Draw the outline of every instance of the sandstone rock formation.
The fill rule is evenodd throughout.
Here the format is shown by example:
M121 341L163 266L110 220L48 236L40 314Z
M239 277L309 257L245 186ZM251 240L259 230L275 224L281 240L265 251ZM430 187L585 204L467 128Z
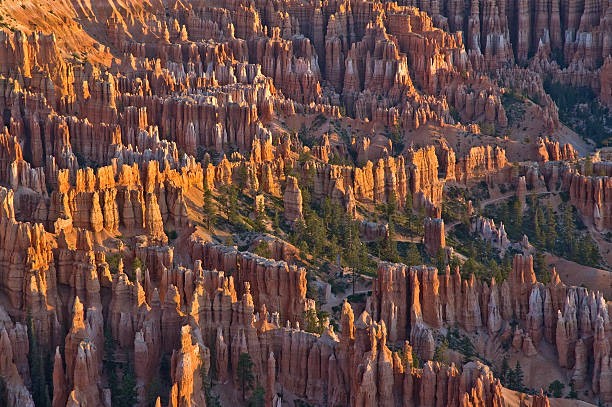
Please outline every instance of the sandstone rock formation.
M302 208L302 194L299 188L297 180L295 177L288 177L284 193L284 219L291 224L295 224L303 219Z
M426 251L432 256L437 256L440 249L442 249L446 246L445 242L444 221L438 218L436 219L426 218L424 226L424 240Z
M491 243L492 246L499 248L502 252L506 250L510 244L508 237L503 224L501 221L498 229L493 220L487 218L479 217L474 219L471 225L471 231L478 234L487 242Z
M592 173L566 139L573 137L560 121L558 108L544 89L544 78L592 90L603 104L612 104L612 7L608 1L404 1L296 2L287 1L101 0L86 2L41 0L36 2L0 2L0 279L0 375L8 405L32 407L46 385L51 406L110 406L118 391L110 378L133 369L138 406L146 404L163 362L168 362L167 396L152 398L176 407L204 406L208 401L203 379L214 372L216 387L233 394L238 387L238 361L242 352L251 355L255 382L264 385L266 406L282 405L278 392L320 406L503 406L502 386L489 367L477 361L458 366L432 361L442 328L456 327L471 335L484 334L494 342L507 339L520 357L532 357L547 343L578 388L589 389L606 404L612 402L611 307L601 293L563 284L554 270L549 284L536 281L532 256L518 254L505 281L479 280L455 270L380 262L367 302L354 308L337 294L334 314L320 320L311 285L320 259L298 250L292 232L279 222L256 233L202 228L202 195L207 189L220 204L228 185L239 192L237 207L272 217L275 212L294 228L316 207L331 204L357 226L363 242L392 238L391 216L382 222L377 209L388 207L405 216L425 215L423 245L431 258L446 246L442 206L449 189L511 184L523 206L531 192L565 192L588 225L599 231L612 228L612 164L594 159ZM529 105L542 129L528 144L510 128L511 112L505 98L515 90L538 102ZM474 216L472 230L503 252L509 243L502 224ZM522 148L529 149L529 163L513 164L509 158ZM271 258L251 254L264 241ZM532 406L549 405L545 395L532 396ZM237 247L218 243L229 234ZM47 376L43 387L36 386L38 376ZM314 310L317 334L309 324ZM523 253L533 251L525 237ZM245 216L244 229L255 228ZM412 353L423 362L417 368Z
M557 349L560 365L569 368L573 367L576 359L581 362L575 373L579 379L583 374L585 353L596 355L603 353L601 369L607 372L608 351L602 351L601 342L607 343L609 339L604 339L602 327L609 318L608 306L600 294L591 293L584 289L562 285L555 273L550 284L545 286L537 282L534 275L531 256L516 255L514 260L512 273L500 287L492 280L490 285L476 281L473 276L468 280L462 280L458 273L453 274L447 269L446 274L440 279L436 270L385 263L379 265L378 276L372 296L368 304L374 316L390 327L389 334L393 341L415 337L414 332L424 330L423 323L434 329L444 324L458 324L469 332L485 326L492 335L501 333L510 319L515 318L524 323L527 335L516 336L512 344L528 356L538 352L534 349L540 341L545 340L553 344ZM601 376L596 368L593 388L601 384ZM586 350L585 343L594 343ZM583 321L579 332L578 320ZM590 337L601 338L590 342Z

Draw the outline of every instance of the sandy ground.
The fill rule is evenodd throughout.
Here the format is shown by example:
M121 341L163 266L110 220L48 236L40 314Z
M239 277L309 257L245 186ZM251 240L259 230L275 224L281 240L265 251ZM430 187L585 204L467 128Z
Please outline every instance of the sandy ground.
M556 351L552 345L542 340L537 348L538 354L532 357L527 357L521 352L517 353L511 352L509 364L513 368L518 360L524 373L524 382L526 386L537 390L542 389L547 389L553 380L559 380L565 384L565 388L569 390L569 377L566 377L566 371L558 366Z
M546 260L550 267L555 267L562 281L567 284L579 286L583 285L591 290L600 290L608 301L612 300L612 273L608 271L581 265L547 253Z
M188 188L188 191L183 195L186 201L188 216L194 223L196 226L195 234L207 241L213 241L212 237L210 233L204 226L202 222L204 216L203 211L204 191L199 187L195 187Z
M553 346L545 341L541 341L537 348L538 354L532 357L525 357L524 352L509 351L505 351L499 338L493 338L486 333L481 331L479 334L469 334L476 351L500 369L504 356L508 356L508 361L510 368L514 368L518 360L520 364L524 375L523 382L526 387L538 390L541 389L548 389L550 383L556 380L560 380L568 389L570 377L567 377L567 371L559 367L557 361L557 355Z
M321 310L331 312L333 307L341 305L346 298L350 295L352 295L352 285L349 285L344 293L340 293L337 295L332 293L330 297L329 301L322 305ZM369 284L357 282L356 286L355 295L359 294L366 293L372 290L371 284L371 280L367 280Z
M608 266L612 264L612 242L605 239L605 235L591 228L591 235L598 245L600 250L600 253L604 261Z
M564 143L570 142L578 152L582 156L593 151L594 147L585 142L581 137L563 125L557 130L552 133L544 128L542 121L537 119L534 112L535 107L530 101L524 117L521 122L507 129L510 133L500 137L468 134L456 126L448 125L439 126L431 124L425 125L416 130L410 130L406 132L407 146L412 142L416 146L424 146L442 138L455 150L457 157L465 155L471 147L487 144L498 145L506 149L507 158L512 161L536 160L536 153L535 142L538 137L548 137ZM503 134L506 130L500 130Z
M549 398L550 404L551 407L582 407L593 406L593 404L590 404L583 401L577 400L564 399L556 398ZM520 398L519 393L509 389L503 387L503 395L506 407L520 407Z

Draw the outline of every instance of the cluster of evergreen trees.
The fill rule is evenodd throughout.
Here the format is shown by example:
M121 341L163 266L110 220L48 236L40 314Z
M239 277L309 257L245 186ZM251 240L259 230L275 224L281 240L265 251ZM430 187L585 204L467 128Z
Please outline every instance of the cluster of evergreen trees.
M39 341L38 335L34 326L32 315L28 312L26 319L27 331L29 343L29 349L28 358L31 380L31 393L36 407L51 407L51 403L53 391L52 374L52 368L49 357L45 355L43 350Z
M313 259L325 259L331 262L335 262L338 255L344 264L351 268L366 272L370 263L365 246L359 238L359 228L357 223L353 221L342 207L333 203L327 197L316 210L304 206L304 221L297 224L290 236L290 241L294 244L303 252L312 255Z
M503 222L510 239L517 241L521 239L523 234L527 235L531 244L540 250L544 250L584 265L595 267L599 265L601 258L597 245L588 233L580 220L574 207L568 203L562 203L559 207L560 214L556 214L549 200L545 205L532 195L528 201L528 207L523 212L519 199L513 198L491 213L492 217Z
M212 191L205 186L203 197L203 204L202 208L203 216L202 221L207 230L211 230L218 223L224 220L219 214L223 213L227 219L227 225L238 232L243 232L249 229L240 215L239 195L240 187L236 185L227 185L219 188L219 195L216 201ZM262 219L260 217L258 225L262 223Z
M524 373L523 372L520 364L517 360L514 370L510 368L507 355L502 361L501 369L498 376L502 385L512 390L524 392L526 390L523 384Z
M111 400L113 406L124 407L132 407L137 401L136 382L133 364L128 361L121 366L115 362L115 357L116 345L109 327L105 325L104 334L104 355L103 366L108 375L108 384L111 391ZM120 368L120 376L117 374ZM155 401L153 399L153 406Z
M247 402L248 407L265 407L265 390L259 382L255 385L255 378L253 372L253 367L254 365L250 356L248 353L240 353L237 368L237 374L243 401L246 399L246 391L253 389L253 391Z
M307 332L315 333L320 335L324 332L325 327L323 323L326 318L329 319L330 315L327 311L317 311L313 309L309 309L304 312L304 327L303 329Z
M457 327L448 330L447 334L442 343L449 348L457 351L461 353L464 357L463 363L467 363L477 356L476 352L472 343L468 336L460 333Z
M596 142L598 146L609 146L612 142L609 129L612 124L612 116L609 109L603 106L598 102L597 98L592 89L585 87L576 87L552 81L550 77L545 79L543 85L545 90L557 105L559 109L559 119L583 137L587 137Z
M405 261L411 264L423 264L422 257L417 245L410 244L403 259L399 252L395 237L396 225L402 229L402 233L417 236L422 235L424 213L414 214L412 208L412 196L408 193L404 212L398 212L397 197L392 193L387 202L377 207L382 221L388 221L390 233L388 237L383 238L369 246L364 245L359 236L359 225L348 215L343 207L326 198L319 202L312 202L311 193L314 183L314 168L298 173L288 166L285 173L298 177L303 200L304 221L296 225L293 230L284 229L289 233L289 240L294 244L306 255L310 254L315 262L324 261L334 262L339 258L343 264L361 273L375 273L375 264L369 259L368 254L372 254L383 260L396 262ZM206 188L204 192L203 215L203 223L209 231L219 220L218 213L222 208L232 228L243 223L240 218L238 208L238 189L232 185L221 189L217 204L211 191ZM254 230L265 231L265 214L263 213L254 221ZM277 229L281 228L277 212L274 217L274 225ZM265 247L256 248L265 253Z

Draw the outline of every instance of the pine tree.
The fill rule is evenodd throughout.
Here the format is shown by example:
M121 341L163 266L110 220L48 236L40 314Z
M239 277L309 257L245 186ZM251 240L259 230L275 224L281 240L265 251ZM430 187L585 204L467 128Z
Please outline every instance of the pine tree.
M593 267L595 267L599 265L599 259L600 257L599 248L592 238L589 235L587 239L589 250L588 262L587 264Z
M220 193L219 199L223 212L229 220L232 208L232 199L230 198L232 187L231 185L225 185L218 189Z
M563 212L563 232L566 248L571 248L573 242L575 231L575 223L573 214L573 210L572 206L568 204L565 208Z
M330 197L326 197L322 200L321 205L321 215L324 221L326 228L328 228L332 219L333 214L332 213L332 205Z
M413 197L410 188L407 188L406 194L405 197L405 203L404 210L405 212L410 211L411 216L412 215L413 201Z
M554 248L556 243L557 235L556 231L557 227L556 217L549 202L546 208L546 246L550 251Z
M519 389L523 389L523 370L521 367L521 365L517 359L516 364L514 368L514 375L516 382L516 387Z
M576 390L575 389L575 384L573 380L572 379L569 383L570 391L567 396L568 399L576 399L578 398L578 394Z
M461 263L458 256L452 256L449 262L449 266L450 270L455 270L461 266Z
M447 361L446 352L448 350L449 344L448 340L445 338L438 347L435 348L433 359L434 361L442 363Z
M211 223L214 224L214 218L216 214L216 209L215 205L213 201L213 196L211 191L205 185L204 196L204 207L203 205L204 220L206 223L206 228L210 231Z
M6 384L4 379L0 376L0 405L4 406L8 406L8 400L7 389Z
M515 367L516 368L512 370L510 374L510 380L509 386L512 390L521 391L523 388L523 379L524 375L520 364L518 360L517 361Z
M599 249L590 236L587 235L579 241L577 245L578 247L574 256L574 260L582 264L588 265L593 267L597 266L600 258Z
M503 277L504 278L497 281L495 281L499 284L501 284L505 278L509 275L512 270L512 261L511 256L508 251L502 262L501 269L501 273Z
M418 213L418 218L416 224L416 230L417 234L422 235L424 234L424 220L426 216L426 212L425 207L421 205L419 208Z
M522 205L519 199L515 198L512 207L512 212L511 210L512 218L509 223L511 226L511 231L513 236L518 237L522 228L523 220L523 214Z
M328 254L329 252L328 258L331 262L335 262L338 254L340 253L340 249L338 243L338 239L336 235L333 235L329 240L329 247Z
M565 386L565 385L558 380L554 380L556 381L551 382L548 388L548 393L552 395L553 397L557 398L561 398L562 396L562 392Z
M253 363L251 358L248 353L240 353L237 369L237 374L239 379L242 395L242 399L244 402L245 398L246 391L252 388L254 379L253 371Z
M411 356L412 363L411 366L412 367L416 369L422 368L421 367L421 362L418 356L413 349Z
M145 401L147 406L154 406L157 398L161 396L161 381L159 376L155 376L149 383L146 387L145 392Z
M242 190L246 188L248 177L248 171L246 165L240 165L237 170L237 174L236 185Z
M440 273L444 271L446 267L446 256L444 248L440 247L437 254L436 261L436 265L438 269L439 274Z
M315 258L319 257L321 253L323 253L325 244L327 240L327 235L325 226L324 221L313 212L308 216L308 223L307 227L309 232L309 241L311 248L312 254Z
M311 196L310 189L304 186L303 185L300 189L302 194L302 200L304 209L305 208L311 208L312 199Z
M353 239L350 239L348 249L346 252L346 262L349 267L351 271L352 277L352 291L353 295L355 294L356 276L357 269L359 261L359 255L357 247L354 243Z
M535 210L533 222L534 228L535 239L535 243L538 245L542 245L544 241L541 224L543 221L544 215L539 205Z
M497 281L501 281L503 278L501 274L500 268L498 264L494 259L490 259L488 272L490 277L494 277Z
M548 266L545 257L543 253L538 251L535 255L534 260L534 271L536 275L538 281L544 283L542 284L547 284L550 280L550 275L548 272Z
M502 223L505 224L507 229L512 227L512 223L510 217L510 210L507 202L504 202L500 207L500 215Z
M136 384L135 375L132 367L130 363L124 364L123 375L119 389L114 401L113 402L113 406L124 407L132 407L136 404L137 400Z
M509 381L510 369L507 355L505 355L502 361L500 376L500 380L503 386L509 386Z
M228 219L231 224L238 224L238 192L237 188L233 186L229 188L228 205Z
M470 276L472 274L477 274L478 270L478 264L474 258L473 257L469 257L463 264L463 265L460 271L462 276L466 277L466 278Z
M272 220L272 225L273 225L275 230L279 230L280 228L280 214L277 208L274 211L274 217Z
M136 276L136 269L140 269L144 274L145 266L141 259L137 257L134 257L132 261L131 267L125 267L123 270L126 275L127 276L129 281L134 282L135 282Z
M306 172L305 170L303 179L300 180L302 185L306 188L310 189L314 188L314 184L316 173L315 167L311 165L312 166L307 166Z
M265 397L266 393L264 388L263 387L260 383L257 383L257 385L251 396L248 401L248 407L264 407L265 405Z
M399 262L399 255L396 242L389 237L390 236L385 236L378 244L379 248L378 252L380 258L385 261L395 262Z
M47 383L44 359L43 357L35 330L31 314L28 312L26 319L29 344L29 350L28 357L32 386L32 396L36 407L51 407L51 405Z
M261 211L257 211L256 218L254 222L254 230L257 232L266 232L266 223L265 225L266 217L265 212Z
M108 372L108 381L109 387L111 391L111 395L113 399L118 392L118 379L117 377L114 359L115 347L115 343L110 328L105 323L104 332L104 351L105 355L103 360L104 370Z
M420 265L423 264L423 259L422 261L421 255L417 246L415 243L410 243L409 246L406 256L406 258L405 263L410 266Z
M587 156L585 159L584 163L584 167L583 172L585 176L589 176L593 175L593 162L591 156Z
M312 333L321 334L324 328L321 324L321 322L317 314L316 310L312 309L304 311L304 331Z
M412 204L408 205L408 198L404 207L404 215L406 219L406 226L411 232L415 221L415 216L412 209ZM410 200L412 200L412 198L410 195Z
M397 209L397 199L396 195L394 191L391 191L388 200L386 207L386 214L387 220L390 224L393 220Z
M459 348L460 352L464 355L464 359L463 364L465 364L469 362L476 354L476 353L473 345L468 336L463 335L459 344Z
M257 245L253 251L253 253L265 258L270 258L273 256L272 255L268 242L264 240L261 240Z

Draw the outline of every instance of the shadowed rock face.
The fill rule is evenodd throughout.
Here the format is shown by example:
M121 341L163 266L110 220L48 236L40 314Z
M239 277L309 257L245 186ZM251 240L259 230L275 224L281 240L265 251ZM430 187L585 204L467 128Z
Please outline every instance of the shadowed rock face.
M445 244L444 221L441 219L437 219L425 218L424 235L424 241L426 250L431 256L435 256L438 254L439 250L444 248Z
M133 379L137 406L149 403L162 365L165 381L155 396L155 406L205 406L209 397L206 379L214 379L225 403L241 404L240 355L250 355L254 382L264 386L266 407L280 406L279 393L319 406L503 406L502 384L490 367L478 361L458 365L433 362L439 331L453 327L509 343L516 354L533 358L542 343L551 344L558 362L579 389L590 389L604 403L612 403L611 306L599 292L565 285L554 271L548 285L536 281L531 255L516 254L510 275L503 282L481 281L454 270L380 262L370 295L356 316L349 301L336 301L336 325L322 314L315 316L318 333L311 333L317 283L329 285L291 237L315 206L336 205L367 242L394 239L393 224L368 219L380 207L425 218L422 236L413 237L434 259L442 248L450 258L442 215L448 189L511 184L523 206L532 191L566 192L581 216L598 230L612 229L612 165L595 161L592 175L577 170L578 151L558 137L564 131L555 102L544 92L543 78L593 90L603 104L612 104L612 6L608 0L492 0L299 2L295 1L118 0L0 2L0 220L0 374L6 391L0 394L0 405L32 407L48 398L53 407L112 406L119 395L110 378ZM511 162L510 118L503 96L511 88L539 102L527 104L542 129L531 143L520 134L521 165ZM237 245L219 243L228 230L203 228L203 195L210 193L223 222L232 223L228 186L255 203L253 217L238 213L239 224L228 225ZM253 228L271 210L288 225L262 226L275 237L261 234L246 243L235 227ZM479 217L472 228L504 249L508 244L503 226ZM521 405L549 406L546 394L525 397ZM252 254L263 241L270 253Z

